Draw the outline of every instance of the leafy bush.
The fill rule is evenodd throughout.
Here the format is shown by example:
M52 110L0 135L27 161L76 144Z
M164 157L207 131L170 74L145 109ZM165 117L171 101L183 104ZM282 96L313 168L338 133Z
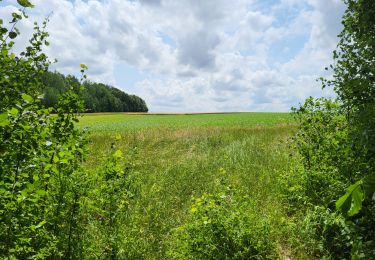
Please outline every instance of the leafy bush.
M370 209L374 207L373 201L367 200L361 214L356 215L361 209L365 191L368 195L373 193L371 185L364 185L363 190L361 187L363 175L369 166L357 154L352 142L349 123L339 103L330 100L309 98L301 108L295 110L295 114L299 123L299 128L293 139L292 146L294 152L292 162L294 166L293 170L280 177L283 184L284 198L289 204L289 212L299 215L302 220L298 225L302 228L300 232L300 239L304 245L304 250L315 257L322 257L343 258L363 256L369 257L374 255L374 250L368 245L373 245L373 235L374 219ZM335 208L339 205L344 214L336 212ZM369 183L372 175L363 178ZM353 181L357 181L354 185L350 185ZM339 200L344 193L345 195Z
M301 185L299 194L304 196L303 204L324 205L334 207L334 202L340 194L344 191L346 186L355 178L355 173L359 171L358 166L353 163L355 159L352 153L348 135L347 123L343 114L341 113L339 103L335 101L323 98L317 99L310 98L305 101L305 104L298 109L294 109L295 116L299 124L299 128L292 140L292 148L295 152L294 156L296 165L295 170L299 176L293 176L300 180L299 186ZM297 181L290 178L292 176L286 177L293 182ZM287 194L293 197L293 194ZM299 168L296 164L300 164Z
M297 207L306 209L305 218L302 224L311 236L306 241L316 240L310 244L310 252L320 251L319 256L329 256L335 258L374 258L374 230L375 220L373 211L375 200L375 146L374 117L375 97L374 92L375 80L374 76L375 60L375 2L371 0L346 0L347 9L343 17L343 29L339 36L340 40L337 49L334 53L335 64L331 66L333 73L333 80L322 79L323 87L332 85L337 95L337 100L317 99L310 98L299 108L294 111L300 126L293 143L296 153L296 171L286 175L284 180L286 195L291 195L292 201L299 203ZM287 177L298 177L288 182ZM333 212L336 206L338 212ZM297 194L290 193L297 190Z
M213 195L211 194L204 194L199 198L193 198L193 204L190 211L189 221L184 225L174 230L173 235L175 242L171 247L169 254L172 258L181 259L264 259L271 258L275 253L275 246L270 238L269 223L263 222L259 220L256 213L246 212L234 199L232 191L228 190L225 192Z
M344 217L341 215L324 207L316 207L307 211L304 219L300 226L300 230L299 234L302 241L304 241L304 250L310 255L317 258L328 257L336 259L340 259L345 258L350 255L352 242L355 237L355 234L352 223L346 221Z
M63 255L70 257L75 251L80 231L76 215L80 197L85 191L84 187L85 183L81 176L80 164L84 156L85 151L84 147L86 142L83 134L74 128L74 122L78 120L76 115L84 108L77 94L80 90L76 83L69 84L69 90L59 100L56 110L42 108L39 95L42 87L42 77L50 63L42 50L42 46L48 44L47 40L48 34L45 30L47 20L40 28L35 22L34 33L26 50L17 56L11 50L19 33L14 25L11 30L1 26L0 31L1 50L0 63L1 100L0 105L0 213L0 256L11 258L43 258L53 255ZM13 25L27 16L22 12L14 12L12 21ZM26 0L19 3L25 7L31 6ZM52 116L52 111L57 114Z

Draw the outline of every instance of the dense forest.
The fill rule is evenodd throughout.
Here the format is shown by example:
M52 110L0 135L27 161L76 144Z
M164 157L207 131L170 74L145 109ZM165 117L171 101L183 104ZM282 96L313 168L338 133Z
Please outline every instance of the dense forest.
M130 95L114 87L101 83L97 83L86 81L81 84L83 86L82 90L78 94L85 104L86 112L147 112L148 110L147 106L144 100L135 95ZM47 72L43 75L44 95L42 101L43 104L48 107L55 107L58 101L58 96L67 91L68 82L74 81L79 84L79 80L73 76L66 76L57 72Z

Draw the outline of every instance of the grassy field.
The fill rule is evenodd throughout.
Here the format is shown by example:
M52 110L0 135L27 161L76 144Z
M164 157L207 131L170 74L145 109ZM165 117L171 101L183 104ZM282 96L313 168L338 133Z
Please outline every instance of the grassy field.
M239 113L207 114L155 114L145 115L121 113L99 113L95 114L85 114L83 118L81 118L79 126L83 127L87 127L94 133L122 132L129 130L149 129L162 128L174 129L202 127L238 127L273 126L279 124L288 124L292 122L292 116L288 113Z
M168 252L173 252L178 246L173 234L175 229L191 221L192 197L199 197L205 194L217 194L224 191L229 187L234 191L230 198L242 207L240 214L251 218L254 223L267 223L268 230L267 241L274 250L269 253L270 258L286 257L290 252L285 229L287 221L279 196L278 176L289 169L287 141L293 130L293 123L290 115L286 113L244 113L188 115L128 115L121 113L114 114L94 114L86 115L80 120L79 127L88 127L91 133L92 141L87 161L85 166L88 171L99 166L110 151L114 136L119 135L123 138L115 143L116 149L120 149L125 155L128 174L134 196L130 202L128 216L123 227L125 234L124 250L129 258L140 259L165 259Z

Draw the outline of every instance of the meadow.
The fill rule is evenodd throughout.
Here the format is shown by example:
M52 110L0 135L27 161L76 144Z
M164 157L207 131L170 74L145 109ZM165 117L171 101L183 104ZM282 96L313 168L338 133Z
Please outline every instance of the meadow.
M279 124L287 124L292 122L292 116L288 113L247 113L213 113L191 114L157 114L125 113L105 113L85 114L80 120L79 128L87 127L92 133L94 133L124 132L133 130L163 128L175 129L201 127L238 127L273 126Z
M220 221L221 215L234 214L236 221L223 220L235 232L238 222L241 227L231 236L241 238L241 232L254 235L252 239L258 254L257 258L272 258L287 257L291 252L289 236L291 222L289 221L280 198L280 188L278 177L289 169L288 141L294 129L292 116L287 113L243 113L180 115L132 115L121 113L88 114L80 118L79 128L88 128L91 139L88 156L84 166L87 171L99 167L111 151L118 149L123 152L125 159L125 167L132 195L128 205L127 216L121 227L125 238L122 243L124 257L138 259L186 258L179 251L186 251L186 239L177 232L183 230L198 239L207 235L200 233L204 228L194 226L200 221L196 214L203 208L203 219L207 218L206 214L205 203L217 195L231 199L225 203L227 208L222 208L214 214ZM203 250L211 250L211 245L203 245ZM223 249L217 248L225 259ZM216 227L213 223L210 232ZM226 244L222 241L213 243ZM206 228L207 221L203 220ZM221 204L216 202L212 206Z

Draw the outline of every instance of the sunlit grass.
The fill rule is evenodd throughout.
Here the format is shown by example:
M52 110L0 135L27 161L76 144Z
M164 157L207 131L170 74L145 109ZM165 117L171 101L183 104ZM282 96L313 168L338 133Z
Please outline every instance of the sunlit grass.
M106 113L102 114L85 114L80 120L79 127L88 127L93 133L104 132L122 132L126 130L156 128L171 128L169 129L200 127L211 127L215 126L236 127L262 126L280 124L289 124L293 122L292 117L289 113L235 113L213 114L197 114L181 115L177 114L159 115L138 115L123 113Z
M280 245L284 243L282 223L285 218L278 195L279 191L277 176L282 172L288 170L287 140L293 129L290 114L268 113L240 113L236 114L190 115L133 115L117 114L84 116L79 127L90 127L92 140L93 140L85 167L89 170L101 165L102 159L109 153L114 134L121 134L122 139L116 143L116 148L122 150L129 165L128 172L136 191L130 207L128 224L123 227L129 238L128 248L136 258L157 259L164 259L168 244L172 243L170 235L172 230L185 222L191 203L192 196L198 197L205 193L220 192L223 187L219 182L220 168L226 169L225 182L236 190L236 200L242 201L248 214L257 214L260 220L265 220L270 223L274 241Z

